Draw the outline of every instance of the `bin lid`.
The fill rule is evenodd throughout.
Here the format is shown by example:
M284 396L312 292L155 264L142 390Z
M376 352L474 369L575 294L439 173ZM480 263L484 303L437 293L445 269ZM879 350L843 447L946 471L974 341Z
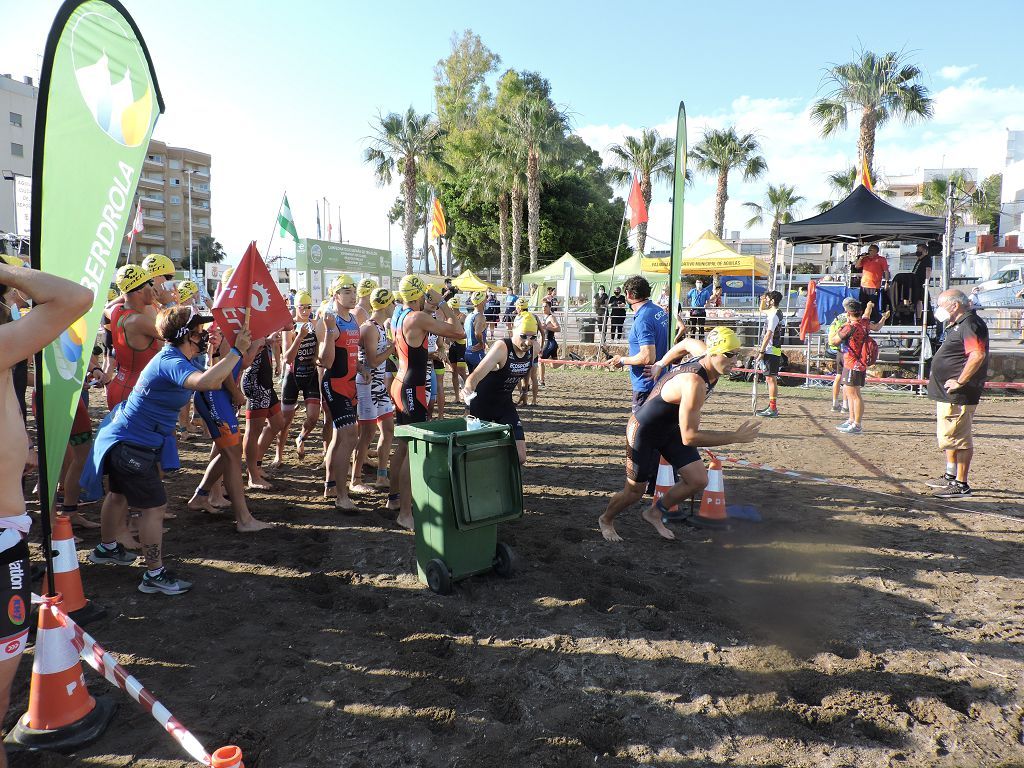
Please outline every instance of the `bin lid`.
M451 436L464 433L479 438L486 436L495 437L509 430L508 425L482 421L479 429L468 431L465 418L435 420L417 424L398 426L395 430L395 436L399 438L416 439L434 443L448 443Z

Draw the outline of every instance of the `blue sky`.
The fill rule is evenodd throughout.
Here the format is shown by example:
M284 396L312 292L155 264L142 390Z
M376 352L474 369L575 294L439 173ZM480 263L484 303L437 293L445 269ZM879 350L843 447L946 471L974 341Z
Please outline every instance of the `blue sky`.
M598 151L643 127L655 127L670 136L679 98L687 102L691 143L707 128L735 124L760 136L769 165L768 182L795 184L808 199L805 213L827 196L823 176L855 160L855 131L823 142L805 115L827 64L849 60L856 48L907 50L927 74L924 81L937 99L937 120L917 127L887 127L880 131L876 163L882 173L909 173L920 167L969 165L985 174L998 171L1005 151L1005 128L1024 128L1024 85L1013 25L996 22L1020 16L1020 4L1006 0L987 3L984 16L957 20L956 6L898 2L822 3L650 2L634 13L618 2L418 2L364 3L296 1L284 4L234 0L125 0L152 51L167 106L155 135L171 144L195 147L213 154L213 229L232 256L239 256L249 238L264 244L283 189L287 188L301 236L314 235L315 200L327 196L335 213L340 204L344 239L364 245L387 248L389 231L384 214L398 190L379 189L361 158L371 119L379 110L432 109L433 65L448 53L451 34L471 27L502 60L501 67L535 70L551 80L554 99L570 111L576 130ZM0 0L7 33L0 71L34 75L47 30L59 3L52 0ZM686 240L692 240L711 224L712 182L702 179L687 195ZM738 178L731 182L726 229L745 229L741 202L761 198L766 181L743 185ZM651 235L668 240L667 189L658 189L651 212ZM398 228L391 230L391 244L398 249Z

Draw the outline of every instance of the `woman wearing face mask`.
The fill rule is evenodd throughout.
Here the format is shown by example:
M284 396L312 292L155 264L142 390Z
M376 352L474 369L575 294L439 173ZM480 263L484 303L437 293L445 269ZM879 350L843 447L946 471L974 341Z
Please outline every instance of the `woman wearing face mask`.
M626 315L626 297L623 295L620 287L616 287L608 301L611 329L611 339L614 341L622 341L623 333Z
M175 307L160 311L156 325L161 337L167 342L142 371L134 388L98 432L93 457L96 472L107 475L110 490L104 500L101 515L101 542L89 555L90 561L97 564L132 565L136 559L117 540L124 535L129 506L141 511L139 534L147 569L138 588L142 593L176 595L188 591L192 585L164 568L162 556L162 536L167 497L159 469L160 452L166 438L173 434L179 411L195 391L208 391L220 388L252 342L247 328L240 331L234 345L218 363L205 371L198 371L193 359L206 352L209 335L202 327L212 322L214 318L199 315L194 307Z

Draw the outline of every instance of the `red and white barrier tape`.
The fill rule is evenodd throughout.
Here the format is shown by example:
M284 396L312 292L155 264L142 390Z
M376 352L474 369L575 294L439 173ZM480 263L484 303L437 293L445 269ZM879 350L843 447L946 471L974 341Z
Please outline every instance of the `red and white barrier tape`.
M798 479L808 480L816 483L884 496L906 502L931 505L967 514L978 514L1019 523L1024 523L1024 518L981 510L962 508L943 503L930 497L923 499L913 499L903 495L864 488L836 481L832 479L814 476L777 466L759 463L726 455L721 453L713 454L720 461ZM705 451L708 455L712 455L709 451Z
M928 380L923 379L883 378L869 377L864 380L868 383L879 383L914 386L929 384ZM792 372L780 371L779 376L812 380L833 381L836 374L804 374ZM984 386L988 389L1024 389L1024 382L986 382ZM732 369L733 372L744 373L757 373L763 375L763 371L738 367Z
M198 741L141 683L138 679L128 673L109 652L104 649L87 633L57 606L41 604L40 610L48 608L57 620L64 626L72 629L75 637L72 642L83 660L113 685L128 693L146 712L150 713L193 759L206 766L212 765L212 757Z
M540 363L547 365L561 365L581 367L590 367L609 368L607 362L584 361L570 360L546 359L541 359Z

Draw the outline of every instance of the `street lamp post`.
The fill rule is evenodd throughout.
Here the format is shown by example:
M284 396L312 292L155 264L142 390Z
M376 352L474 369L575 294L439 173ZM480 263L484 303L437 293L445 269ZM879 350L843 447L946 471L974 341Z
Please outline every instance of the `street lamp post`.
M193 235L192 228L192 210L191 187L191 179L194 169L185 169L184 172L188 178L188 251L189 273L189 278L192 279L194 275L193 269L192 244L192 239Z

